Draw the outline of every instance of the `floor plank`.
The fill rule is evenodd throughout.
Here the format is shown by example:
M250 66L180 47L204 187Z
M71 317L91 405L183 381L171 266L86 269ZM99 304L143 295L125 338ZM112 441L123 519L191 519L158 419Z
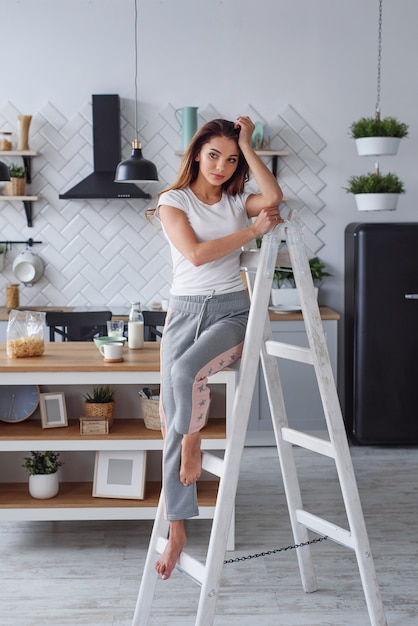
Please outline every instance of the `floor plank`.
M0 626L130 626L152 523L148 521L108 521L104 522L8 522L0 524L0 551L2 570L0 581ZM329 540L312 547L320 590L312 594L305 594L302 589L294 550L232 564L225 565L214 626L360 626L370 624L354 554ZM412 626L418 623L418 560L416 556L416 543L418 511L418 448L352 447L351 452L389 626ZM275 448L245 448L237 499L236 552L227 554L227 558L252 554L287 546L293 543L276 452ZM341 524L345 521L333 464L327 459L295 449L305 506ZM150 626L186 626L193 623L200 590L177 572L167 582L159 581ZM192 520L188 522L189 542L188 551L204 560L210 524L207 520Z

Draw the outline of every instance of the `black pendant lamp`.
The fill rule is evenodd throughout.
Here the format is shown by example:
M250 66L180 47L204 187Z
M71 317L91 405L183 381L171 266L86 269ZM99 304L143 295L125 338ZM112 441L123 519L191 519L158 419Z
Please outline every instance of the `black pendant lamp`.
M115 182L128 183L140 183L158 181L158 175L156 167L153 163L142 156L141 143L138 138L137 110L138 106L137 101L138 46L137 39L137 23L138 19L137 0L134 0L135 12L135 18L134 22L135 28L135 132L136 138L132 143L132 150L130 158L119 163L116 169L115 178Z
M10 181L10 177L9 170L8 166L3 162L0 161L0 181Z

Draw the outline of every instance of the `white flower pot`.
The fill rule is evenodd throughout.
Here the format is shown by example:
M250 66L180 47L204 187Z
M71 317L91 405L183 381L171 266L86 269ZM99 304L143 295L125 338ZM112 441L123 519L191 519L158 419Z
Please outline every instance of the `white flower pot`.
M47 474L29 475L29 492L32 497L38 499L47 499L55 497L59 490L59 479L58 472L51 474Z
M372 211L395 210L397 206L397 202L400 194L392 193L366 193L362 194L355 194L358 211Z
M363 156L394 155L397 154L400 141L400 137L365 137L363 138L355 139L358 155Z
M291 307L300 305L299 291L295 288L285 288L277 289L271 289L271 300L273 306L291 306ZM318 298L318 288L314 288L316 297Z

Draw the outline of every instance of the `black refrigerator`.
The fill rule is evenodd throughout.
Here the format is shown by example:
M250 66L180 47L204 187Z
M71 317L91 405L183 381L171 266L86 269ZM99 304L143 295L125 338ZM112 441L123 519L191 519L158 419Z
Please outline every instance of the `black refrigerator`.
M352 223L345 228L345 397L344 416L348 434L353 443L371 445L418 445L418 223Z

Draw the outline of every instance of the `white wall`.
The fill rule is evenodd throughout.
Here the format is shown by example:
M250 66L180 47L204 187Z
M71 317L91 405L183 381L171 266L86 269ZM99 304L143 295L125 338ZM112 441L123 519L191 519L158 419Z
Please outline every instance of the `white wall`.
M415 30L418 19L418 5L415 0L383 0L382 115L393 115L410 125L410 137L403 141L398 156L381 158L381 169L395 171L405 182L407 193L401 198L396 213L363 215L356 211L354 199L341 189L350 175L371 170L375 164L373 158L359 158L347 131L352 121L364 115L373 116L376 101L378 0L258 0L139 0L139 118L146 121L169 104L205 107L211 105L229 119L251 106L267 120L272 120L288 105L293 106L327 144L320 156L326 164L320 175L326 184L320 195L325 204L318 217L325 223L319 234L325 245L318 253L334 275L322 289L322 301L343 312L343 239L345 226L352 221L415 221L418 190L415 155L417 140L417 73L418 41ZM133 45L133 0L10 0L2 3L3 26L0 41L3 62L10 65L1 75L0 122L6 123L8 110L36 114L49 102L69 120L88 105L92 93L119 93L132 115L134 62ZM64 208L51 197L48 204L57 205L55 214L40 203L32 230L25 227L23 217L10 205L0 204L0 238L38 236L47 244L39 251L52 265L59 263L60 244L68 250L68 241L62 239ZM70 291L51 270L49 280L53 286L43 285L38 297L82 304L90 297L97 300L101 285L77 293L75 276ZM83 227L94 230L95 214L106 241L112 240L111 229L105 229L109 208L70 202L69 212L83 220ZM132 211L132 238L138 237L137 248L147 246L151 258L154 238L159 252L163 246L161 239L129 205L125 211ZM145 268L141 257L139 275L130 277L120 296L121 304L131 298L133 280L145 300L156 295L149 286L155 267ZM73 256L83 254L87 263L98 263L95 248L90 258L87 246L81 250L73 247ZM127 242L118 239L114 255L122 253ZM5 271L0 279L1 290L11 276ZM146 203L137 201L138 213L142 213ZM117 302L114 293L106 299ZM161 270L168 281L168 270Z

